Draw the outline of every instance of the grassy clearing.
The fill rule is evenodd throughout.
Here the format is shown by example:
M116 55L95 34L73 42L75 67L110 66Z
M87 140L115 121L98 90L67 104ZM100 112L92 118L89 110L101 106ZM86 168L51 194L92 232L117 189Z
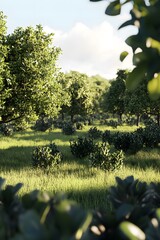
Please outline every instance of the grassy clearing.
M87 161L74 159L70 151L69 144L70 139L78 138L76 136L83 136L87 134L89 127L86 127L85 129L72 136L64 136L59 129L55 129L54 131L45 133L41 132L35 132L30 130L19 133L15 133L13 137L1 137L0 152L0 176L6 179L8 184L15 184L19 182L25 183L20 193L22 195L35 189L38 189L44 191L48 191L54 194L58 192L63 192L67 194L69 198L75 199L76 201L81 203L84 207L91 208L108 208L107 192L109 187L115 183L115 175L124 178L129 175L133 175L143 181L149 182L153 181L155 182L160 181L160 176L159 172L160 168L160 160L159 156L160 152L160 148L154 149L145 149L139 152L135 155L127 155L125 161L124 166L121 170L114 172L107 172L97 169L90 168ZM55 142L64 155L64 161L59 167L52 170L51 172L47 173L39 169L32 169L32 151L35 146L50 144L51 140ZM113 130L116 131L134 131L134 128L124 126ZM106 130L106 126L102 126L98 129Z

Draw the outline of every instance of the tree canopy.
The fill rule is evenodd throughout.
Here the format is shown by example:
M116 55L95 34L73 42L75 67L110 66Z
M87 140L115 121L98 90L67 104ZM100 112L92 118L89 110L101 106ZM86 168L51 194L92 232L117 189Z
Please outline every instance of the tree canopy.
M3 102L2 107L0 110L1 122L9 122L9 121L27 116L29 117L34 113L38 115L43 114L54 116L57 114L61 103L59 96L59 86L56 80L57 72L56 61L60 52L60 49L53 46L53 34L46 34L43 30L42 26L38 25L35 29L31 27L24 28L18 28L11 34L6 37L5 45L7 48L7 53L5 57L5 62L7 65L8 70L3 77L0 85Z
M113 16L121 14L121 10L123 6L128 3L132 3L132 7L130 11L130 19L122 24L119 28L120 29L127 26L135 26L137 29L137 34L130 36L126 39L126 43L132 48L133 52L133 64L135 67L132 72L128 76L127 81L127 85L128 89L132 90L136 88L138 84L147 79L148 83L148 90L152 98L155 99L159 98L160 94L160 16L160 0L129 0L123 1L119 0L115 0L109 3L105 11L107 15ZM128 54L126 51L121 54L120 58L123 62L123 60ZM103 0L89 0L92 2L97 2Z

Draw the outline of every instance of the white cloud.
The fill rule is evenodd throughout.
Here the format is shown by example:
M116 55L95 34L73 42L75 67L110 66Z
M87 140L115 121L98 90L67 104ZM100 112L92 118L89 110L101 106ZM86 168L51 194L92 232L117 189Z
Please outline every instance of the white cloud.
M80 72L86 73L89 75L94 75L98 74L105 77L109 79L115 77L118 69L132 68L131 57L127 57L125 61L122 64L119 60L119 56L122 51L126 50L131 52L130 48L124 43L124 40L118 36L117 31L106 21L92 28L88 27L82 23L76 23L72 29L68 32L64 32L52 29L48 27L44 28L46 32L55 32L54 41L54 45L58 46L62 49L62 53L59 59L58 65L62 68L62 71L67 72L71 70L76 70Z

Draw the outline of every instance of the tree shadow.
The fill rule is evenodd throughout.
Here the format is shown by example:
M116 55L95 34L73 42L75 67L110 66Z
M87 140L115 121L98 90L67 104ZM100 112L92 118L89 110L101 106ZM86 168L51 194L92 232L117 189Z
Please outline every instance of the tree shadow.
M137 154L133 155L128 155L126 158L125 164L126 166L131 167L136 169L140 169L147 170L149 168L151 168L158 171L160 170L160 148L153 149L145 148L144 147L143 152L138 152Z
M0 164L1 168L8 169L20 169L32 166L32 161L31 163L33 147L27 147L19 146L21 147L16 146L18 147L12 147L5 149L0 149Z

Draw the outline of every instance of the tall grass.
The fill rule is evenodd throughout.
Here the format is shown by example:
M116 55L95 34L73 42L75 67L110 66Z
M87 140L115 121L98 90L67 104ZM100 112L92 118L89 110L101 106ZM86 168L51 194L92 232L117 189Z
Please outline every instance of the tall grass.
M20 193L22 195L35 189L38 189L44 191L48 191L54 194L61 192L65 193L70 198L79 202L85 207L94 209L101 208L106 209L108 206L108 190L110 186L115 184L115 175L124 178L129 175L134 175L134 177L147 182L156 181L154 182L160 181L160 176L159 172L160 168L160 160L159 156L160 152L160 148L154 149L145 149L134 155L127 155L122 169L114 172L105 172L99 169L91 168L86 160L78 160L73 157L70 151L69 142L71 139L75 139L79 136L87 135L87 132L90 127L85 127L85 129L76 133L72 136L67 136L62 134L61 130L57 129L51 132L36 132L29 130L20 133L16 133L11 137L6 137L0 136L1 140L0 149L0 176L7 180L7 184L11 184L13 185L19 182L25 183ZM60 166L56 167L50 171L46 172L40 169L36 169L32 167L32 152L35 146L47 145L52 141L54 141L64 155L64 160ZM128 131L135 130L135 128L127 127L118 127L117 131ZM105 126L97 127L103 131L108 128Z

